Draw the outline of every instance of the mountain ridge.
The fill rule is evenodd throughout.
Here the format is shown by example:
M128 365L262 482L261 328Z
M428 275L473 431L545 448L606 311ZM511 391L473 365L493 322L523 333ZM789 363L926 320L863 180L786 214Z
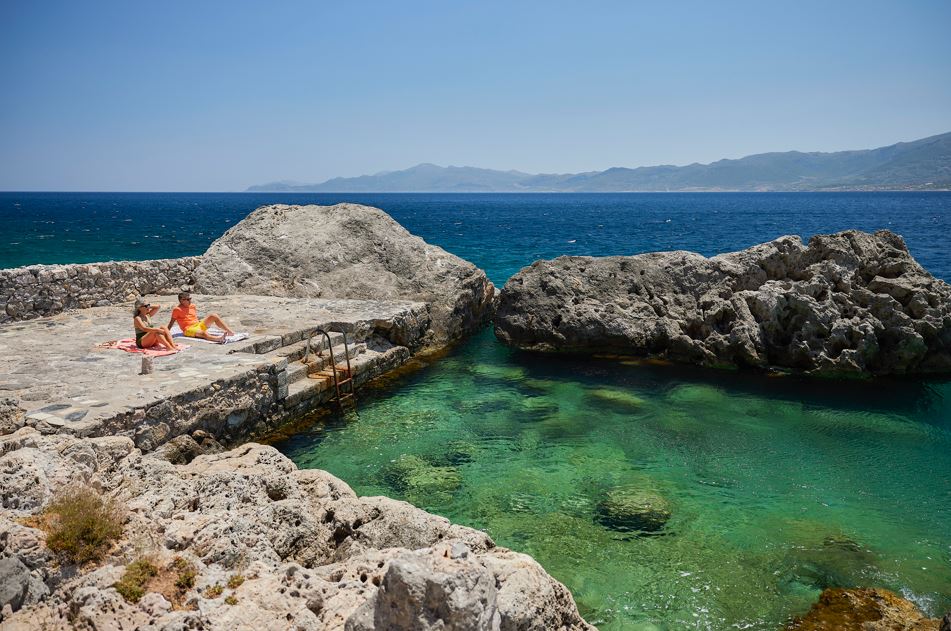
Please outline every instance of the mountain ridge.
M706 164L640 166L635 168L616 166L598 172L533 174L513 170L504 171L466 166L440 166L424 162L407 169L346 178L338 177L314 184L303 184L286 180L248 187L247 192L607 192L782 191L909 190L951 190L951 132L872 149L831 152L809 152L795 151L759 153L736 159L722 159Z

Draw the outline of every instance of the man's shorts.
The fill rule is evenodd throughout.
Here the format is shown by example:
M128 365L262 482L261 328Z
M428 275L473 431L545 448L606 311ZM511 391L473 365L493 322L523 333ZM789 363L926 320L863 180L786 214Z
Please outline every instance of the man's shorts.
M184 330L183 333L186 337L196 337L200 333L206 332L208 328L203 320L191 325Z

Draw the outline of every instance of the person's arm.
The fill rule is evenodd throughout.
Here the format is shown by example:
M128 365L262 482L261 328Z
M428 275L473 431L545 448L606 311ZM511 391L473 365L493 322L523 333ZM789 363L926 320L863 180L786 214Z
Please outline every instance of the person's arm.
M159 305L155 305L153 306L152 306L149 312L149 316L150 318L154 316L161 308L161 306Z
M175 311L174 307L171 313L169 322L167 326L168 329L171 329L175 321Z
M141 331L145 333L153 333L162 331L159 328L147 326L141 316L134 316L134 325L136 329Z

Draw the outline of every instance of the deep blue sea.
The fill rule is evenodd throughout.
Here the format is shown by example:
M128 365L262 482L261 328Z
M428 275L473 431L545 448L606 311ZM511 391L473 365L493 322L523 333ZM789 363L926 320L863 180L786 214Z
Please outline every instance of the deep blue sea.
M166 258L201 254L213 240L255 208L268 203L327 204L348 201L381 207L410 231L480 266L498 286L525 264L563 254L612 255L685 248L706 255L739 249L787 234L810 235L852 228L871 230L888 228L904 236L913 254L937 277L951 281L951 255L947 246L951 230L951 193L815 193L491 194L127 193L1 193L0 198L0 268L40 263L88 262L106 260Z
M776 630L806 611L826 587L881 587L897 591L934 617L951 609L951 380L930 378L865 381L814 380L593 359L542 357L508 350L486 330L422 369L359 392L356 414L323 417L275 446L301 466L323 468L347 481L359 494L394 496L489 533L499 544L530 554L570 588L584 617L604 631L706 629ZM951 193L455 195L435 194L70 194L0 193L0 267L39 263L158 258L200 254L220 234L260 204L359 202L381 207L412 232L484 268L497 286L532 260L567 254L609 255L684 248L708 255L742 248L787 234L810 235L851 228L892 230L904 236L913 255L936 276L951 282ZM616 530L605 516L605 500L649 497L670 507L670 520L653 535Z

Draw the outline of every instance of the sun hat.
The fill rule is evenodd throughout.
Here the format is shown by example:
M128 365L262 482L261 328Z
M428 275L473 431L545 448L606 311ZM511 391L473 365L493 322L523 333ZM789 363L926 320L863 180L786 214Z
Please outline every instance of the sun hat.
M134 304L133 315L137 315L140 308L144 306L152 306L143 298L141 297L136 300Z

